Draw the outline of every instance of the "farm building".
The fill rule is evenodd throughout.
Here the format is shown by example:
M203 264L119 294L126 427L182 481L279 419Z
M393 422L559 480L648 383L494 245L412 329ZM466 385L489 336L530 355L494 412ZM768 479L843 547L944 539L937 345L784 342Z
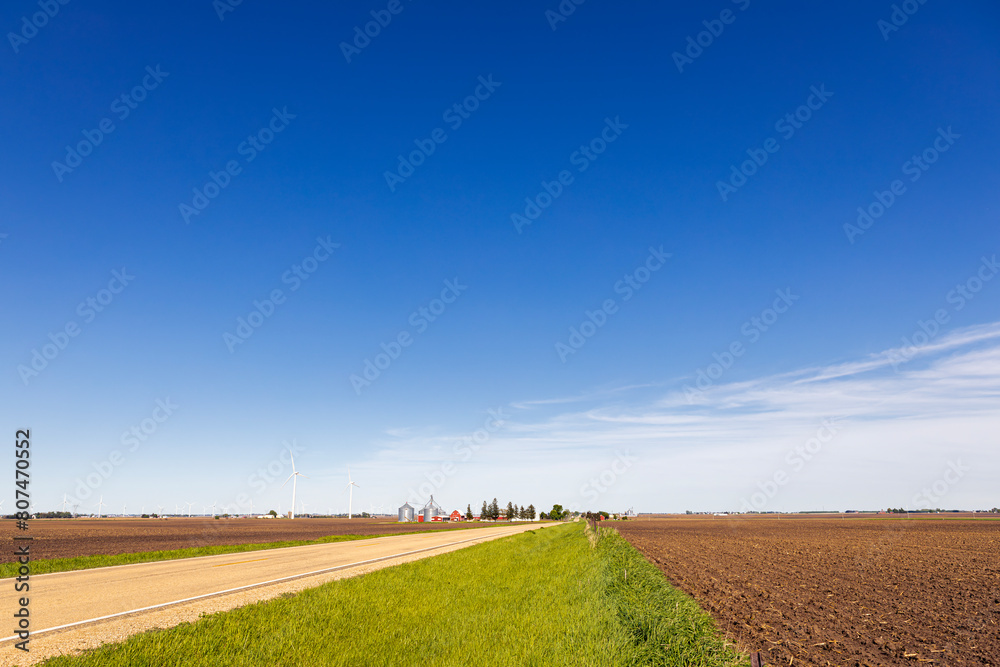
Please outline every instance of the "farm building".
M456 510L451 513L450 518L451 521L462 521L463 519L463 515L457 510Z
M414 518L415 509L407 502L398 509L398 522L412 522Z

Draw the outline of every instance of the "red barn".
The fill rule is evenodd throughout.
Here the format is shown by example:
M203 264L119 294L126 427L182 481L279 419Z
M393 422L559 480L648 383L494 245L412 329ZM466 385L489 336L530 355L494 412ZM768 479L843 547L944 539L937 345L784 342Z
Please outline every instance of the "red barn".
M457 510L456 510L451 513L450 518L451 521L459 521L463 520L463 517L461 513Z

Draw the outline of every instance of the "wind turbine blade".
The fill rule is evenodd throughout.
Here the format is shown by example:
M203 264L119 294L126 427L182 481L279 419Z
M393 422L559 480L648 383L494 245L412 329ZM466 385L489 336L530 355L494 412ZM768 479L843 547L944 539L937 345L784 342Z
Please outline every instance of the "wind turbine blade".
M296 472L295 474L299 476L301 476L305 478L307 478L309 477L301 473Z
M279 488L283 488L287 483L287 481L291 480L295 475L296 473L293 472L285 481Z

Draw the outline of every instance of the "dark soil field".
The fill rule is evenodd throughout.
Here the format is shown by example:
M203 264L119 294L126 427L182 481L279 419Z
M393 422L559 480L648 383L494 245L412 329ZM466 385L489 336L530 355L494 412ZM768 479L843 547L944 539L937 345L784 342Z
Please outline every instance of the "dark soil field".
M406 533L434 529L459 530L463 528L496 525L491 523L398 523L392 519L321 519L299 518L293 520L281 519L224 519L172 517L165 519L38 519L30 521L30 534L33 538L31 552L33 560L95 555L109 555L207 546L273 542L288 540L310 540L332 535L372 535ZM13 521L6 521L10 527L0 539L1 563L14 562Z
M1000 521L948 519L905 519L733 517L642 518L611 524L677 585L714 616L721 631L745 651L761 651L769 665L1000 665Z

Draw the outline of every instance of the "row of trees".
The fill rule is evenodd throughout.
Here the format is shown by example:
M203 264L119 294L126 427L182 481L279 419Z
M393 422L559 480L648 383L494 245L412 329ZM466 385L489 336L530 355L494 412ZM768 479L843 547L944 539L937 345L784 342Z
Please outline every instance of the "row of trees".
M574 512L568 509L564 509L560 504L554 504L551 512L542 512L540 518L544 520L561 520L577 516L580 512ZM599 511L597 512L586 512L585 517L589 519L598 517L602 520L610 519L611 515L608 511ZM624 520L626 518L623 514L620 518Z
M907 510L901 507L902 508L888 508L886 513L897 513L897 514L913 512L918 513L955 513L963 510L948 510L940 508L931 509L923 508L911 510ZM1000 508L995 507L987 511L990 513L1000 513Z
M570 510L564 510L560 504L554 504L552 509L549 513L542 512L540 518L544 520L561 520L567 517L571 514Z
M51 512L37 512L31 515L35 518L42 519L65 518L73 518L73 514L69 512L59 511L55 511Z
M535 507L531 503L527 507L515 505L509 501L505 510L501 509L496 498L494 498L491 504L483 501L480 517L481 520L490 520L495 521L503 516L507 521L520 520L534 520L537 515ZM474 517L470 505L467 506L466 519L471 521Z

